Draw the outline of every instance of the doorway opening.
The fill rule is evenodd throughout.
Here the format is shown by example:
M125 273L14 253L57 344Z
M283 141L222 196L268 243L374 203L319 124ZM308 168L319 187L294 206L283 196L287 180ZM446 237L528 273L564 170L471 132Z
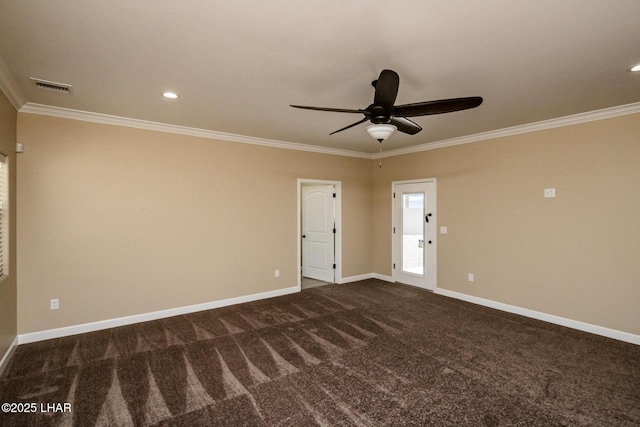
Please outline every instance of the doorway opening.
M299 289L333 283L339 283L342 275L341 268L341 183L337 181L332 181L305 179L298 179L297 193L298 197L298 223L297 227L298 237L298 285Z

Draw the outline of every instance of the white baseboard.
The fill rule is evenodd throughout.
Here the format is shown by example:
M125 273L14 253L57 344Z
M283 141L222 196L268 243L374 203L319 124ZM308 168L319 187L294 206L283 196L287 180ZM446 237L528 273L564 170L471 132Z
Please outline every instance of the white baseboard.
M379 274L377 273L373 273L373 278L384 281L392 283L395 283L395 281L392 276L388 276Z
M147 313L54 329L18 335L0 362L0 375L18 345L94 331L148 321L206 310L291 294L300 291L300 287L294 286L288 288L210 302ZM633 334L545 313L440 288L436 288L433 293L472 303L531 318L630 343L640 345L640 335ZM338 283L349 283L373 278L384 281L394 283L393 277L374 273L365 274L343 278Z
M440 288L436 288L434 292L437 294L507 312L539 320L606 337L638 345L640 345L640 335L633 334L608 328L566 318L511 305Z
M23 344L41 341L49 339L73 335L143 322L217 308L259 300L300 292L300 288L297 285L292 287L232 298L193 305L180 307L135 315L95 322L48 330L18 335L17 340L19 344Z
M4 355L0 361L0 377L8 364L19 343L19 339L17 335L13 341L8 350L6 351Z
M350 283L358 281L370 279L374 277L374 273L367 273L369 274L364 274L355 276L345 277L341 278L337 283L341 284Z
M376 279L394 283L393 277L383 275L376 273L369 273L355 276L345 277L338 281L339 284L351 283L353 282L370 279Z

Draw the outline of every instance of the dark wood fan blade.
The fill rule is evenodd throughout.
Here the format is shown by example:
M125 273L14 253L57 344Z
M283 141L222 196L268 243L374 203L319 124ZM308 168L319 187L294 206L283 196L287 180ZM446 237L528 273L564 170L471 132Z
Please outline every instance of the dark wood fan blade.
M397 95L399 84L399 77L397 73L391 70L384 69L381 73L375 85L374 105L383 106L387 114L389 114L395 102Z
M419 125L408 119L403 117L392 117L390 123L397 127L398 131L411 135L413 135L421 131L423 129Z
M365 117L365 118L359 121L342 128L331 133L329 134L331 135L345 130L360 124L365 122L369 119Z
M478 107L483 101L483 97L467 97L423 102L396 106L393 113L398 116L411 117L439 114L453 112Z
M335 112L348 113L365 113L365 110L353 109L329 108L309 106L293 105L289 105L294 108L321 111Z

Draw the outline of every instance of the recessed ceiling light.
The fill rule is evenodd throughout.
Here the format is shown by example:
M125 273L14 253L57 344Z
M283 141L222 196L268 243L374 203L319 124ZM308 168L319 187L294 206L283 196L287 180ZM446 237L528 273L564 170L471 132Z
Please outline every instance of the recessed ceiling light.
M174 99L178 98L178 95L176 93L170 92L165 92L164 91L163 96L167 98Z
M634 66L630 69L630 71L635 72L639 72L640 70L640 64L638 64Z

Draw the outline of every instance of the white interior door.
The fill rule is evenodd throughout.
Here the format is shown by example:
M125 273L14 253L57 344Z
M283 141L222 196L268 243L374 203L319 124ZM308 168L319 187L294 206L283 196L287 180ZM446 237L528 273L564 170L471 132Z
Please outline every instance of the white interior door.
M302 216L301 220L302 242L302 276L332 283L335 281L335 196L335 189L333 185L311 185L302 187Z
M393 277L395 281L432 290L436 287L436 239L435 180L417 182L399 182L393 184Z

